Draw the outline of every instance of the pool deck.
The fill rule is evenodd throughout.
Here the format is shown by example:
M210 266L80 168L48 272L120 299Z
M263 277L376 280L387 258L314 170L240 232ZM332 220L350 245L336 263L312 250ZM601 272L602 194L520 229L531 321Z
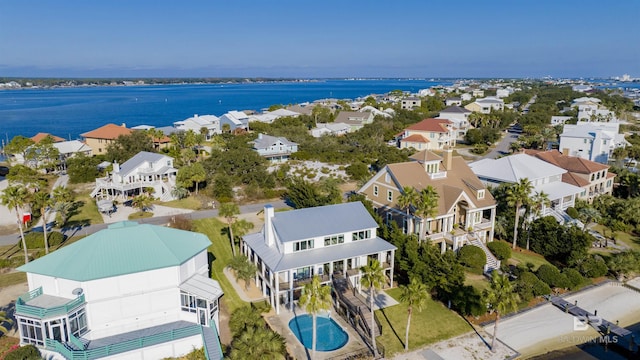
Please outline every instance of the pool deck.
M306 314L302 309L296 306L293 312L282 306L279 316L273 311L266 316L267 321L271 327L285 338L289 352L295 359L311 359L311 350L306 349L301 343L290 329L288 325L290 320L297 315ZM316 351L316 356L313 356L314 360L337 358L367 347L360 337L342 317L332 312L331 318L336 321L349 336L347 344L341 348L333 351Z

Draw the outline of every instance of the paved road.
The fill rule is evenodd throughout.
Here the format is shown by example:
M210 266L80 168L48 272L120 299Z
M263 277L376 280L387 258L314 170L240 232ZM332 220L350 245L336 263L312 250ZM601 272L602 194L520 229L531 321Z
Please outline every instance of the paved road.
M266 204L271 204L275 209L286 208L290 207L282 200L276 200L262 203L250 204L239 206L241 214L255 214L262 210ZM88 235L107 228L108 224L97 224L85 226L63 229L63 233L69 237L77 235ZM193 220L207 218L218 217L218 209L212 209L210 210L203 210L181 215ZM171 221L171 216L160 216L156 217L135 220L140 223L159 225L164 225ZM0 236L0 245L16 245L20 239L19 233L8 235Z
M514 133L505 133L502 138L498 143L495 148L486 155L481 158L495 159L506 154L510 154L510 147L513 142L517 141L519 135Z

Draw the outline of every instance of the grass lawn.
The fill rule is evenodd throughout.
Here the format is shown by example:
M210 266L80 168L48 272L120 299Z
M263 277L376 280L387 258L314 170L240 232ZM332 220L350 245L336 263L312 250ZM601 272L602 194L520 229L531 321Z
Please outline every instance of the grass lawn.
M421 312L414 310L412 317L409 339L409 350L415 349L472 331L473 329L463 318L453 311L446 308L442 303L429 299ZM385 347L386 357L404 351L404 343L407 319L407 304L400 304L376 311L376 315L382 326L382 335L376 340ZM385 291L391 296L399 301L401 290L397 288Z
M89 194L80 194L76 196L76 201L83 204L78 208L78 212L70 217L67 223L67 226L80 225L101 224L104 223L101 215L98 210L97 206L93 198L90 197Z
M640 238L631 234L624 232L618 231L612 232L609 228L601 224L597 224L591 227L591 228L601 234L606 236L610 238L614 237L617 241L623 243L629 247L630 249L640 251Z
M20 271L18 272L14 272L2 274L0 274L0 288L13 285L27 282L27 280L26 273Z
M193 196L188 197L183 199L166 202L155 202L156 204L169 207L175 208L195 210L199 210L202 209L202 204L200 200Z
M144 211L139 211L129 215L128 218L130 220L134 220L138 219L149 218L153 217L153 213L152 212Z
M212 243L209 248L209 252L212 256L211 269L211 277L219 282L224 292L224 296L221 298L228 308L229 313L233 313L234 309L247 305L238 295L233 287L222 271L230 262L233 256L228 235L221 233L226 226L226 224L215 218L209 218L194 221L194 231L202 233L208 236Z
M474 274L466 271L465 276L465 285L470 285L472 286L481 292L485 289L489 287L489 282L487 278L483 275Z
M550 264L544 257L538 254L524 250L517 250L512 252L512 255L508 262L516 265L520 264L524 265L528 262L534 263L534 270L536 270L540 265L545 264Z

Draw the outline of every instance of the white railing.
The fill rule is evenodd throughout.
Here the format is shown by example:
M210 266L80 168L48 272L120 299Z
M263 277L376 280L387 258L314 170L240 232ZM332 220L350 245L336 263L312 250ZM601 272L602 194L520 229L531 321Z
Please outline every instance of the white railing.
M445 171L440 171L442 172L430 173L429 174L430 178L433 179L437 179L446 178L447 174L447 172Z

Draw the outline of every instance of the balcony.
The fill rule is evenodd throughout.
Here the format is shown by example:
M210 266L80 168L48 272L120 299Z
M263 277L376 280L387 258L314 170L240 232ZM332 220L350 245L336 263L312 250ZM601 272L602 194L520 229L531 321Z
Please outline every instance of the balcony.
M21 315L38 318L42 319L66 314L85 303L85 298L83 293L75 299L70 299L48 295L44 295L41 287L19 297L16 302L16 314Z
M312 277L308 277L301 279L297 279L293 281L293 289L302 287L308 283L312 282ZM329 275L323 274L325 275L319 275L320 281L322 283L327 283L331 280ZM284 281L286 282L280 282L279 284L279 288L280 290L289 289L289 282Z

